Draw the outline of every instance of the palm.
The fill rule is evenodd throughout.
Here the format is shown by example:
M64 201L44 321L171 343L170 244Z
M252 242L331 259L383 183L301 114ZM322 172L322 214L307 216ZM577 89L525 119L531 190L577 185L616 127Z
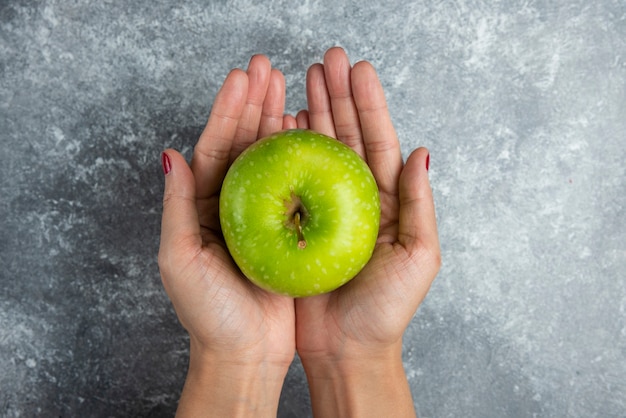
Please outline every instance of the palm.
M408 271L412 268L408 253L400 243L385 241L386 235L382 230L370 263L350 282L333 293L296 301L297 327L296 333L298 350L301 354L320 352L339 352L344 345L351 344L365 347L374 343L383 345L395 342L400 338L414 312L406 310L406 306L414 306L414 295L406 293L410 284L402 278L412 277L414 272ZM394 209L383 207L383 220L385 214ZM397 222L388 226L389 230L397 229Z
M239 350L252 351L264 353L263 347L272 347L286 355L294 352L294 308L292 299L266 292L250 284L233 264L227 250L221 245L210 243L204 246L195 262L194 270L206 272L189 279L189 289L180 290L193 297L191 301L188 295L185 304L176 311L183 311L179 315L183 317L187 305L197 310L188 316L196 318L200 321L180 320L190 333L215 349L233 353ZM200 311L194 307L203 307Z

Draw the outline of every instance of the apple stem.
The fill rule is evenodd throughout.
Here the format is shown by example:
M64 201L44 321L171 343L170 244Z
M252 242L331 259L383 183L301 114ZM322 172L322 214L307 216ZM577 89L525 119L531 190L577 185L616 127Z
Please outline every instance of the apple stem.
M294 215L294 223L295 223L298 240L298 249L302 249L306 248L307 244L306 240L304 238L302 230L301 219L301 215L299 211L297 211Z

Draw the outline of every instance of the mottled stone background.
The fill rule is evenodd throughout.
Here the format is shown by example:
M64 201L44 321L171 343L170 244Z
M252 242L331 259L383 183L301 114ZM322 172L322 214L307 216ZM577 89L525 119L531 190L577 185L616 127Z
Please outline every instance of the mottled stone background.
M0 417L45 417L170 416L175 409L187 367L187 340L162 288L156 263L163 182L159 157L164 147L176 147L189 156L219 86L231 67L245 67L251 54L264 53L287 75L289 112L305 107L304 73L332 45L344 46L353 60L369 59L379 70L405 155L421 144L431 149L431 177L437 205L444 264L435 284L405 335L404 358L418 414L423 417L626 417L626 4L623 0L393 1L160 1L0 0ZM279 417L310 417L310 404L302 367L295 359L280 402Z

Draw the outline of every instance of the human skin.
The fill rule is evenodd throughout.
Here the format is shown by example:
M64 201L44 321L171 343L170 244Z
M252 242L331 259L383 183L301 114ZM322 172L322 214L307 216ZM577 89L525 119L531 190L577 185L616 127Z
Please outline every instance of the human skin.
M293 116L284 114L285 87L283 75L264 56L253 56L246 71L234 70L228 75L215 100L209 120L195 148L190 167L176 150L164 151L165 190L159 264L163 282L181 323L190 334L190 366L177 411L177 416L276 416L281 387L296 349L301 358L309 384L314 416L414 416L413 400L402 363L402 336L428 290L440 267L440 252L432 194L428 178L429 151L419 147L404 162L376 71L367 61L351 65L345 51L335 47L326 52L323 63L311 66L307 74L308 109ZM280 129L307 128L332 136L352 147L369 165L378 184L381 200L381 224L373 257L363 270L348 284L326 295L295 299L269 293L249 283L236 268L221 237L217 212L220 187L229 165L243 149L256 140Z
M388 416L393 411L393 417L414 416L413 402L402 363L402 335L428 291L441 263L434 205L428 178L429 151L421 147L412 153L404 165L399 143L388 112L383 90L375 70L369 62L360 62L351 67L346 53L341 48L333 48L326 53L323 64L312 65L307 74L308 110L296 115L298 126L315 130L337 138L350 146L368 162L379 187L381 200L381 224L376 247L371 260L356 278L344 286L329 294L296 300L296 346L308 378L314 415L319 416Z
M190 167L177 151L169 149L163 155L165 185L159 265L164 287L173 304L181 323L190 335L190 365L177 412L177 416L275 416L282 384L295 352L295 309L293 299L264 291L245 280L233 262L221 237L217 212L220 187L228 166L241 151L258 138L282 129L285 91L284 76L273 68L265 56L253 56L246 71L236 69L229 73L215 99L209 120L195 147Z

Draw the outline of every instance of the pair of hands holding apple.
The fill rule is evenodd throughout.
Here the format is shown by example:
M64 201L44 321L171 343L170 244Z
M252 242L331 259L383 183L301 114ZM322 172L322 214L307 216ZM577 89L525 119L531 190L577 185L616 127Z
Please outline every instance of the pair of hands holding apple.
M402 335L427 292L440 267L440 253L433 200L428 178L429 155L427 149L419 148L403 163L400 146L387 109L383 90L374 68L367 61L351 65L345 51L333 47L325 55L323 64L313 64L306 75L308 109L293 115L284 115L285 83L282 73L273 67L265 56L253 56L246 71L235 69L229 73L215 99L208 122L196 145L190 167L179 152L169 149L163 153L163 164L166 175L159 265L165 289L173 304L181 323L190 335L190 367L179 407L180 415L203 406L226 413L236 407L254 408L256 416L275 413L282 383L296 350L301 358L309 383L314 413L342 408L327 391L357 390L366 378L397 379L387 384L406 402L411 400L401 364ZM218 213L220 192L227 170L239 154L258 139L284 129L306 128L334 137L356 151L369 165L379 189L381 210L380 227L373 255L367 264L352 281L330 293L296 299L266 291L247 281L231 258L222 236ZM351 400L367 395L371 388L363 388ZM356 379L352 388L339 388L352 380Z

